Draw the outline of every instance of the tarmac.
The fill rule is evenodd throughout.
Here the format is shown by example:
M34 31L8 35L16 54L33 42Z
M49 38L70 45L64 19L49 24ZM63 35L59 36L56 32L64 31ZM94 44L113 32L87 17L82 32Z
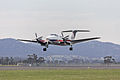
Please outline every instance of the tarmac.
M92 65L94 66L49 66L35 67L31 67L17 66L0 66L0 70L35 70L48 69L120 69L120 65L108 66L96 66Z

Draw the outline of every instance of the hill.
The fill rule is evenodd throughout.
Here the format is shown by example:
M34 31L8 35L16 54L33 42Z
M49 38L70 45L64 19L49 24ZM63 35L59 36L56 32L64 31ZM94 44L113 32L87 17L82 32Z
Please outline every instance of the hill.
M7 38L5 39L0 39L0 56L5 56L20 57L27 57L28 54L32 54L34 53L38 55L39 56L46 56L61 55L69 56L73 55L76 56L80 56L92 58L98 58L106 56L109 56L107 55L112 56L118 58L119 58L120 54L120 45L112 43L107 42L93 41L86 42L77 44L73 46L74 48L74 50L73 51L69 51L69 46L62 47L60 46L49 46L48 51L44 52L42 51L42 47L38 44L28 43L24 43L11 38Z

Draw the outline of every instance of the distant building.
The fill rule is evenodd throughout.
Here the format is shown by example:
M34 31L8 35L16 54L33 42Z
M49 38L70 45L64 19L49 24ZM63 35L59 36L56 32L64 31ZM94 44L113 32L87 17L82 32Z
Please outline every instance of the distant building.
M113 58L111 57L113 56L107 56L105 57L104 58L104 62L105 64L116 63L115 59Z

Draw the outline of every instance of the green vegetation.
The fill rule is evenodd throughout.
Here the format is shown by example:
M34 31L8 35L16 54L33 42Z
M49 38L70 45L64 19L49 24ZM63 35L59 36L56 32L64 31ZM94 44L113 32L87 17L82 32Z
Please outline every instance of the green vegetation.
M97 70L95 69L43 69L41 70L1 70L0 73L0 80L120 80L120 69L111 69L113 70L107 69L108 70L102 69Z

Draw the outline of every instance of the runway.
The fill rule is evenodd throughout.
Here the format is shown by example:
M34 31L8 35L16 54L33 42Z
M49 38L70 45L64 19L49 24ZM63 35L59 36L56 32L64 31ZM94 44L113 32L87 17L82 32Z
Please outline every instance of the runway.
M120 65L118 66L119 65L115 66L49 66L35 67L30 67L16 66L0 66L0 70L34 70L47 69L120 69Z

